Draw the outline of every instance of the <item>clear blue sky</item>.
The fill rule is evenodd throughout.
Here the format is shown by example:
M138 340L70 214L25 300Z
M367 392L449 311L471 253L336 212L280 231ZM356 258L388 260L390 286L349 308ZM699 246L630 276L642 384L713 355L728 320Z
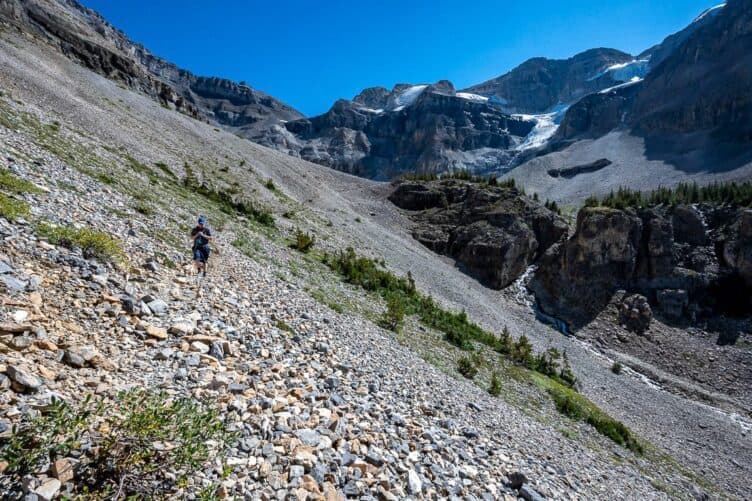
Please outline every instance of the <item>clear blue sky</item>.
M154 53L198 74L241 80L284 101L308 115L325 112L338 97L352 98L364 87L427 82L448 78L458 89L498 76L531 57L565 58L591 47L611 47L636 54L688 24L697 14L721 0L547 0L525 1L480 0L457 2L438 0L325 1L285 0L268 1L250 0L205 1L191 0L81 0Z

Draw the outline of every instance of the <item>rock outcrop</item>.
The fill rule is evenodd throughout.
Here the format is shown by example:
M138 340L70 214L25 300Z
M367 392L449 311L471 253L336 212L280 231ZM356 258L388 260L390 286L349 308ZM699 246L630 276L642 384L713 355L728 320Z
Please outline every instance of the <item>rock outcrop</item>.
M752 262L752 211L730 207L700 204L696 206L659 207L636 210L620 210L602 207L583 208L578 215L576 230L571 238L550 248L541 259L531 287L544 311L561 318L575 327L585 325L604 308L617 288L640 293L647 297L666 321L686 323L719 314L748 315L752 308L750 273Z
M516 188L490 186L451 179L429 182L401 182L389 198L398 207L416 212L411 216L418 224L412 234L418 241L435 252L453 257L467 272L493 288L504 288L520 276L530 264L566 233L567 226L561 217L521 193Z

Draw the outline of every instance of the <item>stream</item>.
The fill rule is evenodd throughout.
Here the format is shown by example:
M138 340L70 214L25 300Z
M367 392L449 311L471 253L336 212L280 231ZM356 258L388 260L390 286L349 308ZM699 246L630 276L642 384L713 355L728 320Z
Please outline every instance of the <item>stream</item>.
M534 295L527 286L538 266L530 265L511 286L515 300L531 309L537 320L551 326L578 344L589 353L609 367L616 361L597 349L590 343L575 336L568 328L565 322L540 310ZM744 434L752 432L752 421L736 412L726 411L714 406L692 399L695 404L706 408L728 419L736 424L742 429ZM624 364L623 373L638 380L653 390L675 394L656 381Z

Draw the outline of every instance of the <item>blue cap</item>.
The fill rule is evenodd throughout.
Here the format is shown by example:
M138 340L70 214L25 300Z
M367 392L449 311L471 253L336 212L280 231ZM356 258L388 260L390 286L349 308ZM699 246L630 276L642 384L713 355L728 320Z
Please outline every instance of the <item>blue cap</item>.
M207 220L206 216L201 215L198 219L198 224L203 225L205 225Z

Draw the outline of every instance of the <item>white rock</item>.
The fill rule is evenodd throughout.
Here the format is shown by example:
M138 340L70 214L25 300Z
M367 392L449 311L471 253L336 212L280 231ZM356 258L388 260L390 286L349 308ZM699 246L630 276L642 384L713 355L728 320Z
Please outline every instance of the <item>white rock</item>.
M59 491L61 487L61 482L57 479L51 478L38 487L34 492L40 498L45 501L49 501L55 498Z

